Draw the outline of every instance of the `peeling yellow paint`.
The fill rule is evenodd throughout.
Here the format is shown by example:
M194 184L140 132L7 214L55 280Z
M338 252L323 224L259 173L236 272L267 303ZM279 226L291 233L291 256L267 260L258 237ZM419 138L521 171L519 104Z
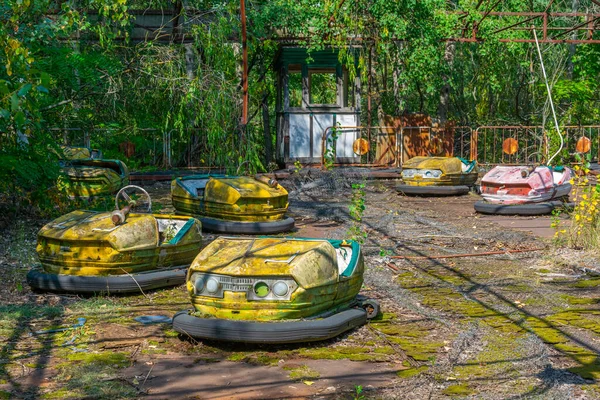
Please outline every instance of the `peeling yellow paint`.
M462 173L462 163L460 159L456 157L414 157L403 164L403 169L442 170L442 175L438 178L425 178L418 176L407 178L403 177L403 181L408 185L419 186L448 186L465 185L470 186L474 184L478 177L478 167L476 164L469 173Z
M336 249L329 241L320 239L265 238L249 239L225 238L221 237L216 239L199 254L190 267L188 272L187 287L196 311L202 315L228 319L263 320L297 319L311 316L333 309L346 307L354 300L362 285L364 268L363 256L359 254L354 272L348 277L339 275ZM290 300L247 300L247 292L236 292L225 290L222 298L196 295L191 277L195 272L218 274L232 277L293 279L298 285L291 295Z
M130 214L123 225L115 227L111 220L112 213L100 213L89 211L75 211L56 219L42 228L38 234L37 253L44 270L51 273L74 275L108 275L140 272L160 268L165 268L190 264L199 251L202 240L200 222L193 218L193 225L176 244L170 244L161 234L157 219L177 222L181 227L190 217L156 214Z
M57 186L66 191L68 195L78 197L88 197L114 193L129 183L129 172L125 164L118 160L95 160L87 159L85 160L75 160L65 163L61 170L62 175L59 178Z
M233 177L192 176L190 177L178 178L172 181L171 190L173 204L177 211L185 214L206 216L215 218L239 221L271 221L283 219L288 206L288 192L279 184L272 187L251 177L242 176ZM184 187L185 181L204 179L208 180L202 193L192 193Z

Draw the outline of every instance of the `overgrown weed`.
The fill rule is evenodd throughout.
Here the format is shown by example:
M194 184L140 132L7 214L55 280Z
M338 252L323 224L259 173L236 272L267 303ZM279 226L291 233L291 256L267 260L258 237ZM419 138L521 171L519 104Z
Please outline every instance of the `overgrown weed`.
M600 184L590 186L587 175L589 172L589 164L581 166L577 164L574 168L575 175L570 182L574 187L572 199L576 204L571 214L571 224L566 228L561 228L560 223L556 214L553 219L552 226L556 231L554 237L558 245L565 245L577 249L583 249L588 250L597 248L600 241Z
M360 183L352 183L352 190L351 201L348 208L351 219L351 226L348 230L347 233L350 238L362 244L364 243L368 236L368 235L361 223L363 218L363 215L366 209L366 198L365 200L366 193L364 189L366 185L364 181Z

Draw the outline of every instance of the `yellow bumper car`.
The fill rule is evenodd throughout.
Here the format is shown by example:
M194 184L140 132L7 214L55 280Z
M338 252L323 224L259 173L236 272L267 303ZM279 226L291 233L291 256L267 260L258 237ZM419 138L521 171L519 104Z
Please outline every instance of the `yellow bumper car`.
M129 184L129 171L126 165L120 160L116 160L102 159L102 155L101 151L93 149L93 150L83 147L63 147L63 152L65 159L59 161L61 169L61 175L58 181L58 187L64 190L72 198L76 197L87 198L96 196L113 194L117 192L120 188Z
M354 241L296 238L221 238L215 240L201 252L190 267L187 277L187 286L194 309L180 312L173 319L174 329L183 334L202 339L257 343L286 343L325 340L361 325L378 314L379 306L377 302L358 295L363 282L364 262L359 244Z
M254 234L269 234L289 231L294 228L294 218L284 217L288 207L288 193L276 180L261 176L250 177L244 176L198 175L185 177L181 177L172 181L171 192L173 205L178 213L199 216L205 230L221 233Z
M48 291L84 293L131 293L184 283L187 268L199 252L202 241L201 224L196 218L149 213L151 205L150 197L143 189L133 186L127 186L120 190L116 200L117 210L112 212L75 211L58 218L43 227L38 234L37 252L41 267L34 268L27 275L28 284L34 289Z
M397 185L396 189L402 194L432 196L457 195L467 194L478 178L478 169L476 161L470 161L456 157L415 157L405 162L401 173L403 184Z

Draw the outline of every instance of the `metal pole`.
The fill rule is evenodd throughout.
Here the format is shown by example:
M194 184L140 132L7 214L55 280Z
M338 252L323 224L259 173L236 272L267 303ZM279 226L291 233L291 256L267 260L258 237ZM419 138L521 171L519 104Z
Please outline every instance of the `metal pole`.
M243 130L244 129L248 121L248 59L247 44L246 23L245 0L240 0L241 12L242 45L243 57L242 85L243 96L242 119Z
M550 103L552 113L556 129L561 141L560 147L556 153L550 158L547 164L550 165L553 159L559 154L562 149L564 145L564 141L560 130L556 115L552 98L551 94L551 90L548 82L544 65L540 48L536 32L535 27L532 27L533 29L534 36L537 50L540 61L541 67L547 90L549 103Z

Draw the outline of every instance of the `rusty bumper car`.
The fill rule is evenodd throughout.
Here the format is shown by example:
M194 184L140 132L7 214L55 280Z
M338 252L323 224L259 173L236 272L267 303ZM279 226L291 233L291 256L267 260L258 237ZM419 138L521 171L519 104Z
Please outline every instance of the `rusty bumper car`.
M403 184L397 185L396 189L402 194L409 195L436 196L447 196L467 194L478 178L478 169L476 161L470 161L456 157L415 157L405 162L401 173Z
M572 175L570 168L542 166L535 167L521 166L496 166L481 179L481 195L484 200L475 203L474 207L477 212L485 214L514 215L541 215L551 213L554 209L562 207L570 208L574 204L567 201L571 190L570 182Z
M354 241L290 238L228 238L222 237L215 240L200 253L189 269L186 283L194 309L178 312L173 319L173 328L182 334L201 339L254 343L289 343L315 341L328 339L361 325L378 314L379 306L377 302L357 295L363 282L364 262L359 244Z
M133 186L127 186L117 193L117 212L75 211L58 218L42 228L38 234L37 252L41 266L33 269L27 274L27 282L34 289L48 291L84 293L132 293L184 283L187 268L199 252L202 239L200 222L196 218L148 213L151 207L150 198L143 189Z
M129 172L127 167L122 161L118 160L102 159L102 151L95 149L90 149L83 147L67 147L63 146L62 149L64 159L59 161L61 174L57 184L59 188L63 190L72 198L87 198L96 196L114 194L122 187L128 185L129 181Z
M249 177L245 176L195 175L172 180L171 193L173 205L178 213L199 216L205 230L220 233L253 234L269 234L289 231L294 228L294 218L284 217L288 207L288 193L276 180L261 176Z

